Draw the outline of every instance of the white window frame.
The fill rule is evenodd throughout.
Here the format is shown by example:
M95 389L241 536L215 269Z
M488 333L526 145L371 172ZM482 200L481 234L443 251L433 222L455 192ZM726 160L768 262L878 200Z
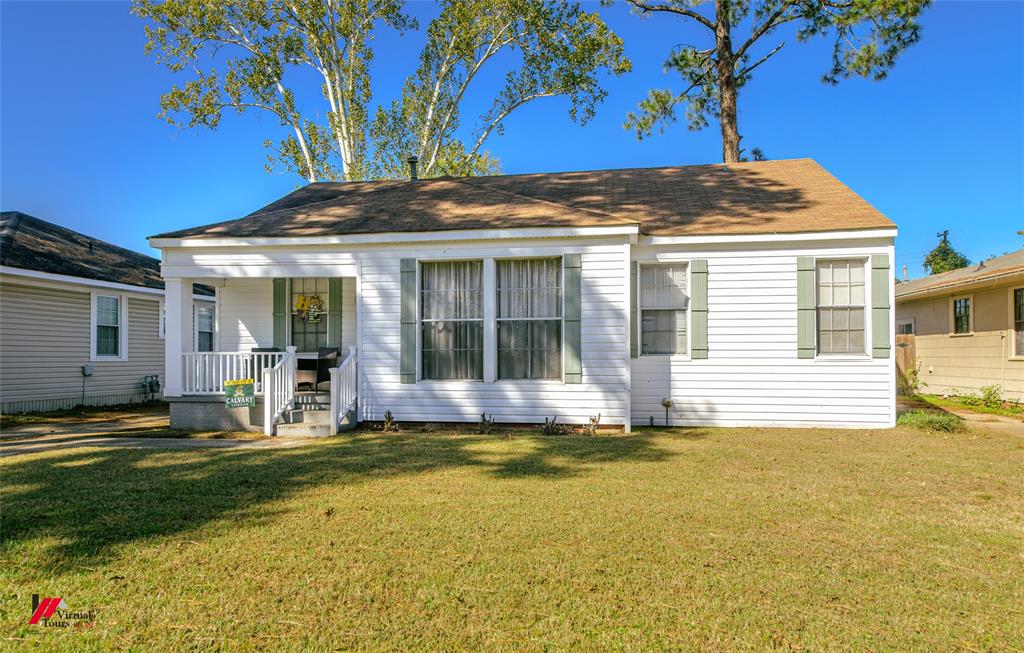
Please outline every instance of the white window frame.
M870 257L861 254L843 255L814 257L813 283L814 301L814 322L815 360L833 361L842 360L870 360L873 337L872 330L872 277L869 265ZM819 262L860 261L864 270L864 346L862 352L820 352L820 336L818 315L821 307L818 300L818 281L817 270Z
M127 309L128 305L128 296L124 294L99 291L91 291L90 296L90 361L94 362L109 361L120 361L128 359L127 337L128 325ZM115 298L118 302L118 355L97 355L97 297Z
M963 294L950 297L948 304L949 333L950 337L968 337L974 335L975 317L975 304L973 292L970 294ZM968 332L960 333L955 332L955 302L962 299L967 299L969 308Z
M199 352L198 346L199 342L199 322L198 317L200 309L210 309L213 313L213 321L211 333L211 352L217 351L217 321L216 306L211 302L193 302L193 351Z
M1020 361L1024 360L1024 351L1019 352L1014 350L1017 337L1017 332L1015 324L1015 312L1014 299L1015 291L1020 290L1024 290L1024 286L1011 286L1008 290L1008 333L1010 337L1009 350L1009 360L1013 360Z
M896 335L900 335L899 330L900 326L909 324L911 328L911 335L916 335L916 319L912 317L910 318L897 318L895 322L896 330ZM906 335L908 334L901 334Z
M687 259L675 260L656 260L638 261L636 287L632 289L636 298L637 315L636 324L632 326L636 330L637 344L637 358L661 358L670 357L676 360L690 360L692 355L692 336L691 325L692 293L692 269L691 260ZM686 267L686 294L687 300L685 309L664 309L650 308L646 310L683 310L685 314L686 344L686 351L681 353L665 353L643 354L643 332L642 328L643 320L642 291L642 268L646 266L672 266L674 265L682 265Z
M494 282L489 294L486 282L488 259L484 259L485 284L483 289L484 295L484 357L484 380L487 380L488 362L488 350L493 358L494 383L555 383L564 384L565 370L565 273L564 254L551 255L522 256L508 257L492 257L494 272ZM556 378L514 378L500 379L498 368L498 342L497 337L498 323L502 321L552 321L554 318L498 318L498 305L497 264L501 261L557 259L561 267L560 276L560 294L561 298L560 317L560 366L561 374ZM488 315L492 315L493 335L489 334L487 323ZM488 348L488 337L493 338L493 346ZM488 313L488 302L491 302L491 309Z
M416 375L417 383L439 383L443 384L462 383L484 383L488 377L488 315L493 315L496 308L496 296L489 299L487 289L487 273L488 259L493 257L466 256L462 257L416 259L415 288L416 348ZM480 321L483 329L483 366L481 378L463 379L426 379L423 375L423 348L422 337L424 321L422 311L422 270L424 264L443 263L453 263L456 262L480 262L482 267L481 288L481 318L466 318L454 320L429 320L432 321ZM490 349L494 354L493 370L496 366L496 341ZM488 314L488 301L492 303ZM496 323L493 331L496 335Z
M158 336L161 340L166 338L166 307L165 300L161 299L159 302L158 315Z

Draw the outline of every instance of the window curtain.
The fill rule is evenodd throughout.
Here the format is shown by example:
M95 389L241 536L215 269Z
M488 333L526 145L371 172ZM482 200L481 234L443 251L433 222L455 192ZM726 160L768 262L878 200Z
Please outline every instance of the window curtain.
M688 301L686 282L687 265L683 264L658 264L656 265L641 265L640 272L641 343L641 354L670 354L685 353L687 349L686 316Z
M559 379L562 371L562 267L560 258L545 259L503 260L496 263L498 379Z
M483 379L482 261L457 261L453 262L423 263L421 267L422 375L424 379Z

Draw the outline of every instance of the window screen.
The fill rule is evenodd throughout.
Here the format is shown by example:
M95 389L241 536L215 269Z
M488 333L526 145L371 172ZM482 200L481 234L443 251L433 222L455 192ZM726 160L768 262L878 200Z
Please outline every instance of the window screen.
M120 298L115 296L96 296L96 356L119 356L120 334Z
M439 380L468 379L483 379L482 261L456 261L456 262L421 263L421 348L422 378Z
M1024 288L1018 288L1013 290L1013 308L1014 330L1014 352L1016 356L1024 356Z
M640 302L641 354L682 354L687 352L687 337L686 332L687 320L686 311L689 301L686 284L686 276L687 268L685 264L640 265Z
M817 313L818 353L865 353L865 277L864 260L833 260L816 262L817 292Z
M560 379L562 371L562 258L552 258L517 260L500 260L496 262L497 316L497 374L499 379Z

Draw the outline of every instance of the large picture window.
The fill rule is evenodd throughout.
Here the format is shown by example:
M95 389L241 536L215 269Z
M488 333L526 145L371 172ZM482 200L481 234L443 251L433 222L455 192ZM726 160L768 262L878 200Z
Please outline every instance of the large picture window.
M647 355L666 354L687 354L687 311L689 300L687 293L687 265L681 263L644 265L640 265L640 281L639 298L641 338L641 354Z
M298 352L317 352L319 348L328 346L328 317L329 283L327 278L294 278L290 280L291 290L291 343Z
M865 265L864 260L820 260L816 263L818 352L824 354L865 354Z
M421 264L420 294L422 379L432 380L483 380L483 316L482 261L453 261Z
M496 262L497 320L497 374L499 379L560 379L562 371L562 260L557 258L514 260L500 260Z

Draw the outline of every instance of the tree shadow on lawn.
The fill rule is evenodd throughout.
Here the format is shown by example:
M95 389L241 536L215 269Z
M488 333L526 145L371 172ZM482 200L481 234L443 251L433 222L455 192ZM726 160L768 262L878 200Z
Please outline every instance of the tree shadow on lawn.
M47 537L58 543L42 553L51 572L99 563L113 554L113 548L130 542L189 532L223 518L270 519L273 513L267 504L315 487L353 485L383 478L419 474L441 469L473 468L500 480L531 478L554 480L583 475L591 465L620 461L659 463L675 455L654 445L650 437L518 437L508 443L496 437L370 433L334 438L296 449L269 449L172 451L164 449L81 449L58 455L3 460L3 508L2 551L6 554L18 542Z

